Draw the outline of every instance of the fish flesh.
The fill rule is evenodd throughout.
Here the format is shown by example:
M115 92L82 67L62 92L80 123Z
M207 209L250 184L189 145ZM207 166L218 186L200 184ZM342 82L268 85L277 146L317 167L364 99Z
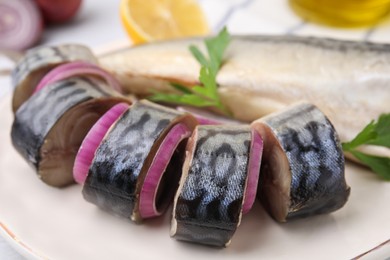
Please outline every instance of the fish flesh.
M62 187L74 183L72 173L75 156L81 143L91 126L110 108L114 105L120 102L124 102L129 103L129 100L112 91L103 81L90 79L82 77L76 77L53 83L48 85L33 95L25 102L21 106L16 112L11 132L11 137L13 145L22 156L36 171L41 180L50 185L58 187Z
M234 36L225 53L224 62L217 76L218 92L224 105L232 112L234 118L249 122L298 102L305 101L314 104L326 114L334 125L342 141L349 141L372 120L377 118L381 113L388 113L390 109L390 45L365 42L357 42L320 38L287 35L283 36ZM99 58L100 64L117 78L128 92L141 96L146 96L154 91L167 92L174 91L169 82L179 83L190 86L198 83L200 66L188 50L189 45L194 45L205 51L202 38L195 38L153 43L136 46L107 53Z
M120 117L111 127L97 149L84 184L82 193L86 200L109 212L139 223L143 218L140 212L140 194L144 179L160 146L170 129L179 123L185 124L192 131L197 123L196 119L191 116L166 107L160 106L144 100L136 103L123 113ZM184 156L183 150L185 146L179 146L178 150L170 161L164 174L166 180L161 180L162 185L156 195L157 206L162 213L168 205L173 196L173 192L177 186L180 175L181 161Z
M252 127L257 130L264 140L264 158L261 166L260 185L258 194L268 212L278 221L284 222L290 219L318 214L329 213L342 207L346 203L351 189L346 185L344 170L344 157L338 135L333 126L324 114L312 104L303 103L291 106L284 110L269 115L253 122Z
M29 98L40 81L50 70L59 65L67 62L76 61L85 61L90 63L97 64L97 60L89 48L85 46L76 44L65 44L67 45L53 46L44 46L31 49L27 51L17 63L11 75L13 88L14 88L14 94L12 102L12 107L14 112Z
M257 189L257 178L249 180L252 173L258 176L261 158L261 153L256 153L250 148L253 141L252 131L249 126L234 125L224 126L198 126L191 137L186 150L186 158L179 187L175 196L171 230L171 236L177 239L191 242L220 247L227 246L240 223L242 213L246 201L253 195L253 200ZM251 161L255 162L259 168L251 167ZM245 192L251 188L254 192L250 195ZM262 144L258 149L262 151Z

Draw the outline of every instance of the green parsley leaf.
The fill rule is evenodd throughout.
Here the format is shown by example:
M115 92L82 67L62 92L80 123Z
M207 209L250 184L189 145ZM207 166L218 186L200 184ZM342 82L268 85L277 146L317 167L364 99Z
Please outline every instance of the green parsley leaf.
M183 86L179 84L173 83L171 83L171 86L177 90L181 92L186 94L190 94L192 93L191 90L186 87Z
M369 141L368 143L371 144L385 147L390 148L390 113L388 114L384 114L380 116L376 125L375 129L377 134L375 139Z
M192 90L197 91L212 99L216 100L218 99L217 86L216 80L215 76L211 75L209 69L205 67L202 67L200 71L199 81L206 87L197 86Z
M364 144L370 140L372 140L376 137L375 126L374 121L371 121L353 140L347 143L343 143L342 146L343 146L343 150L348 151L352 150L363 144Z
M359 146L368 144L369 145L375 145L390 148L390 113L386 114L382 114L377 121L371 121L354 139L349 142L341 144L344 151L349 152L356 157L356 158L369 167L380 176L386 180L390 180L390 158L371 155L363 153L357 150Z
M203 54L202 54L198 48L192 45L189 48L189 49L192 54L201 65L201 66L206 67L210 66L207 60Z
M174 103L175 104L189 105L197 107L211 106L215 104L214 103L204 99L201 97L195 95L189 94L182 94L184 95L176 94L155 93L151 98L150 96L150 100L158 102Z
M222 64L223 59L223 55L230 41L230 35L225 27L217 36L205 40L206 49L207 49L208 58L195 46L190 46L189 49L195 59L199 62L201 66L199 78L200 85L193 86L190 88L177 84L171 83L172 87L181 92L183 94L174 94L156 93L148 99L155 101L158 101L168 103L188 105L199 107L215 107L224 113L229 115L230 113L226 107L222 103L218 94L216 78L218 72Z
M226 28L226 27L222 29L222 30L217 37L208 39L205 40L205 42L210 59L210 62L209 67L212 73L216 75L221 65L222 61L223 54L228 45L230 41L230 36Z
M352 154L358 159L369 167L380 176L384 179L388 181L390 181L390 158L386 157L382 157L365 154L361 152L355 151L351 151Z

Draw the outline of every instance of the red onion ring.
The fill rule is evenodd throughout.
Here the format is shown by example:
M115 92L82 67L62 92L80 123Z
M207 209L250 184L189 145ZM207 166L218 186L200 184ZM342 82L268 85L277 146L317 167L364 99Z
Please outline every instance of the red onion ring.
M140 194L139 211L142 218L148 218L158 216L162 214L162 212L159 212L156 207L155 199L157 194L158 184L159 184L167 166L170 161L175 150L179 144L183 139L187 138L191 135L191 131L184 123L179 123L172 128L167 135L160 146L146 175Z
M16 50L18 51L26 49L32 46L40 39L43 28L43 24L39 9L37 7L33 0L0 0L0 49L12 50Z
M80 184L84 183L86 179L97 148L98 148L104 137L107 132L112 125L130 106L126 103L119 103L106 112L94 125L90 130L83 141L76 156L73 169L73 176L75 181Z
M110 74L106 71L99 67L93 64L81 61L77 61L63 64L55 68L45 75L39 83L33 92L35 93L47 85L61 80L75 76L83 75L88 74L86 75L91 75L98 76L104 79L111 87L119 92L122 92L121 87L118 81Z
M252 139L250 151L248 172L248 176L246 188L243 205L243 215L249 212L253 205L256 197L258 182L259 178L261 161L263 149L263 141L260 135L256 131L252 129Z

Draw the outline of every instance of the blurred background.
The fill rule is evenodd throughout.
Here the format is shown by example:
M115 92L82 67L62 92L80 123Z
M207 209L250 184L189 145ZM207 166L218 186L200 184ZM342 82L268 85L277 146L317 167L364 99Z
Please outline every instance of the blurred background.
M390 8L390 0L384 0L271 0L197 0L200 10L204 12L203 20L208 28L208 31L202 33L217 33L223 26L227 26L231 34L290 34L328 37L359 41L370 41L386 43L390 43L390 20L386 15ZM36 31L32 37L37 37L33 45L54 45L64 43L80 43L88 46L95 50L99 50L132 44L135 41L139 41L139 36L144 34L131 31L140 20L145 20L149 27L156 27L157 23L150 25L150 14L147 10L154 7L135 7L146 10L138 11L138 16L128 17L130 14L126 12L130 0L81 0L81 6L74 9L59 23L51 23L47 21L60 19L66 9L54 10L49 9L58 1L69 5L77 0L36 0L44 11L40 11L45 17L45 23L41 31ZM19 2L19 0L0 0L0 53L10 53L4 46L7 33L7 24L14 22L5 8L11 3ZM0 54L0 99L11 92L11 87L9 73L15 64L4 56ZM0 259L24 259L18 255L0 236ZM12 39L17 43L26 43L25 40ZM155 1L137 1L146 5ZM143 37L143 41L150 41L154 38ZM189 13L183 13L178 15L185 18ZM167 18L173 13L166 12ZM165 0L164 4L170 2Z
M7 13L5 7L11 3L15 6L19 2L29 2L40 7L44 22L42 27L33 32L32 39L24 40L23 36L34 30L28 27L20 36L11 39L15 45L25 49L28 45L28 41L32 41L31 45L53 45L72 42L84 44L94 49L111 48L132 43L137 37L129 37L120 16L132 16L127 14L124 6L130 6L131 13L138 8L138 14L130 18L130 24L137 27L137 23L159 29L159 22L150 24L158 2L164 3L162 8L172 8L163 14L167 20L172 19L180 24L191 11L181 8L174 11L171 5L178 5L174 2L196 2L204 16L200 18L208 27L207 32L200 30L201 34L216 32L226 25L232 34L290 34L326 37L360 41L390 42L390 19L386 15L390 8L390 0L323 0L319 1L305 0L189 0L170 1L162 0L145 1L133 0L123 0L121 5L121 0L0 0L0 51L5 49L4 44L6 40L7 32L6 24L13 21ZM6 73L13 67L13 63L0 54L0 98L10 91L9 78ZM27 10L28 15L18 11L22 17L31 16L31 10ZM166 33L165 38L176 37ZM29 17L33 22L26 21L30 24L38 22ZM138 4L131 6L131 2L138 2ZM16 35L11 30L8 35ZM196 29L191 33L196 34Z

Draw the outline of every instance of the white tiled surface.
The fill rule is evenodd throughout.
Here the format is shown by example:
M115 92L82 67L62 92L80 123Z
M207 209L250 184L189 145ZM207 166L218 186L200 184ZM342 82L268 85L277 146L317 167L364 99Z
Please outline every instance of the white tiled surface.
M291 12L285 0L199 0L205 11L212 28L217 30L227 23L230 32L244 34L254 33L271 34L283 34L288 32L303 35L309 35L333 37L345 39L358 40L365 40L369 34L369 40L384 42L390 42L390 21L376 28L371 35L368 29L362 29L349 31L332 29L311 24L304 23ZM84 0L81 11L73 22L68 24L49 28L45 31L42 44L56 44L68 42L73 42L82 43L92 47L101 46L108 43L116 41L125 41L127 38L121 26L118 13L118 9L120 0ZM2 71L12 68L12 63L6 59L0 56L0 100L5 95L10 92L10 79L6 76L1 76ZM0 237L0 259L19 260L24 258L17 253Z

